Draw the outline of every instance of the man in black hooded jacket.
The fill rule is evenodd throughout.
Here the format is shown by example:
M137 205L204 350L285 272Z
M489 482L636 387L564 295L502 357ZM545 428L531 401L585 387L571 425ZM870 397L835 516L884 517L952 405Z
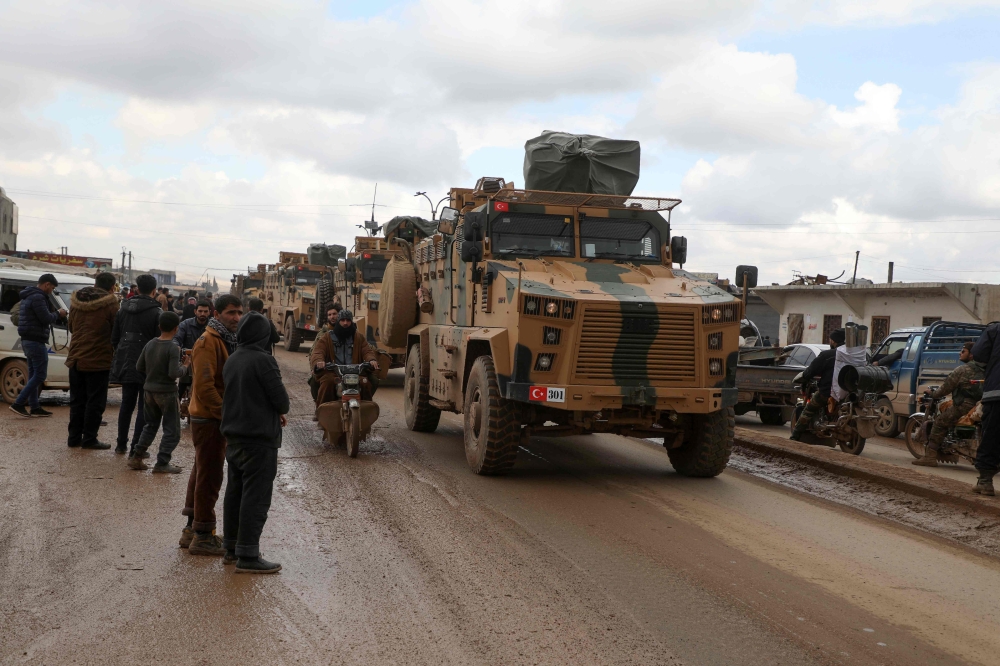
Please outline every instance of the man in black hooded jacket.
M159 318L162 311L159 303L154 296L156 281L153 276L144 273L135 280L140 294L122 302L114 324L111 342L115 349L109 382L122 384L122 400L118 418L118 431L116 453L123 454L128 451L130 426L133 412L138 404L135 428L131 443L133 451L144 426L143 403L143 385L146 377L136 369L136 364L147 342L160 335Z
M270 353L271 328L268 320L262 314L252 311L241 319L237 332L237 349L227 360L223 370L225 387L220 430L227 440L226 456L228 472L223 515L225 563L237 562L236 573L275 573L281 570L281 564L266 561L260 556L259 539L267 518L277 466L277 455L282 439L281 429L286 425L289 402L277 362Z
M805 382L814 377L819 377L817 388L804 408L790 436L790 440L799 441L802 435L806 431L818 412L825 407L832 388L834 370L836 358L836 348L845 343L846 335L844 329L836 329L830 333L829 341L830 349L822 351L802 373Z

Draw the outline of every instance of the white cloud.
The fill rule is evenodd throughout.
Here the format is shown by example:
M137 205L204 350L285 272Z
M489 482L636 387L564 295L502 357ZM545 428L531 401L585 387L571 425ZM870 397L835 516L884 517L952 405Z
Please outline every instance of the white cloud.
M156 100L132 97L119 112L116 122L117 126L122 129L128 140L140 144L149 141L183 138L208 128L217 112L214 106L206 103L192 104L163 103Z

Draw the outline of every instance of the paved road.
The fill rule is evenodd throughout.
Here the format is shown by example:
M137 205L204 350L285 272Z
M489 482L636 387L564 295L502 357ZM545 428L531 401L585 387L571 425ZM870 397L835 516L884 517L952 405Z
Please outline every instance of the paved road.
M1000 568L996 561L941 540L730 471L713 480L690 480L674 474L662 449L648 442L603 436L532 440L508 478L478 478L465 468L459 418L446 415L436 435L410 434L402 425L399 381L378 391L384 417L356 460L323 445L310 420L304 355L279 352L285 378L294 393L292 422L286 433L274 501L261 549L286 567L278 577L233 576L218 560L191 556L176 547L185 479L132 472L113 453L70 450L63 445L65 406L50 420L21 420L5 410L0 417L0 663L173 663L186 664L284 663L551 664L910 664L995 663L1000 644ZM176 458L190 465L190 443L185 438Z

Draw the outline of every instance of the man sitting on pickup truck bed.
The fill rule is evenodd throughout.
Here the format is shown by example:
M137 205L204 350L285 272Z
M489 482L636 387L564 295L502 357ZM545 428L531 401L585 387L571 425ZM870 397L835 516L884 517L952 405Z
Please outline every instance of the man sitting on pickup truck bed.
M802 376L807 380L813 377L819 376L817 388L804 408L790 436L790 440L799 441L803 433L808 429L809 425L820 410L825 408L831 391L836 357L836 348L844 343L846 337L844 329L837 329L831 332L829 340L830 349L820 352L808 367L803 371Z
M960 353L960 360L963 364L951 372L942 385L933 393L928 389L923 392L936 400L952 395L953 400L952 405L938 414L934 421L925 449L923 457L912 461L913 465L936 467L938 452L948 430L973 408L983 395L982 383L971 383L985 378L985 365L972 359L972 348L975 343L967 342Z

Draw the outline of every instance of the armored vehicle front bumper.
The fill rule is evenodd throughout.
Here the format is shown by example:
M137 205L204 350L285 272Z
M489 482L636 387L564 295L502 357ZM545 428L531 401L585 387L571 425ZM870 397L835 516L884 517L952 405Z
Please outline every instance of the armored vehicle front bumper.
M641 386L546 385L508 382L505 389L505 397L511 400L570 411L598 411L606 409L618 409L628 406L646 406L662 410L670 410L680 413L708 413L737 404L738 392L736 388L672 388Z

